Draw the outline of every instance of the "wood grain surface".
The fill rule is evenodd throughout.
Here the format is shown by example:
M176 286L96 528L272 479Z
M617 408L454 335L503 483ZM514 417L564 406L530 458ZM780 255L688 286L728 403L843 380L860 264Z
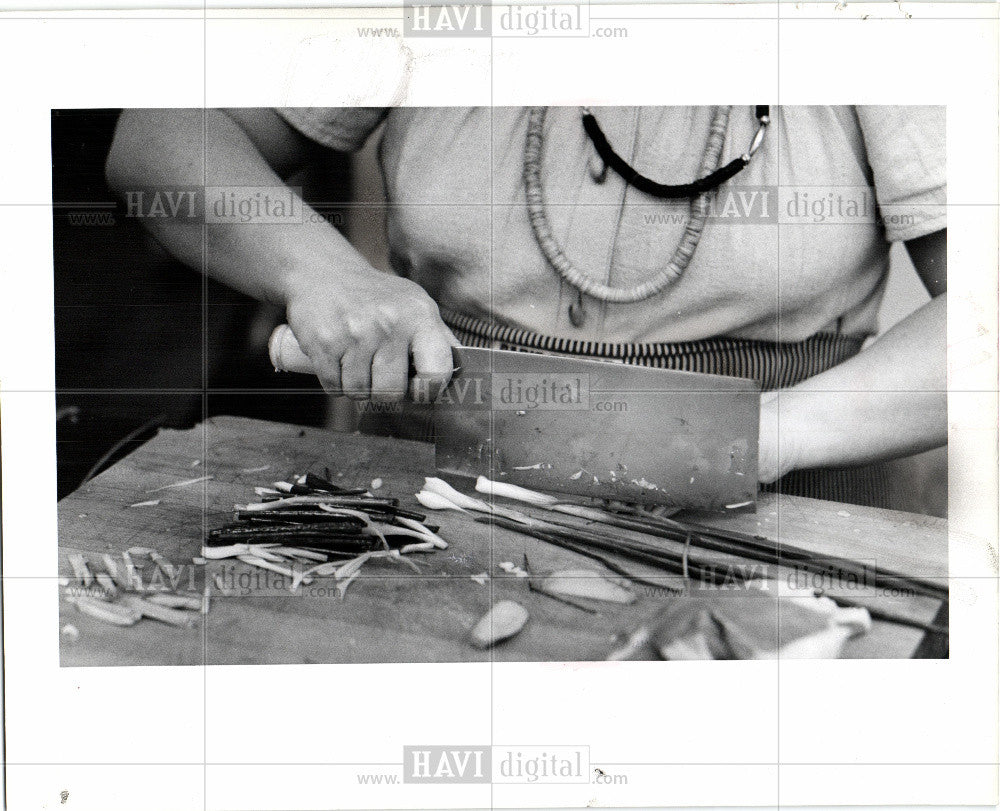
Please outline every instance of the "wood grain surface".
M130 627L114 627L85 616L61 596L61 623L77 626L79 639L61 639L62 665L252 664L364 662L555 661L600 660L619 645L624 635L655 615L672 598L655 587L637 587L640 598L633 606L597 604L594 615L528 590L526 581L499 568L504 561L523 566L526 555L532 571L566 568L600 568L600 564L538 540L471 521L469 516L445 511L432 515L450 549L412 556L422 573L384 561L369 562L342 600L336 597L333 580L319 580L290 594L287 581L231 560L195 565L204 533L231 520L233 504L256 500L254 486L329 467L336 483L367 486L376 476L385 482L377 494L399 497L404 505L419 508L412 496L435 470L432 445L231 417L216 417L189 431L166 431L59 503L60 575L71 575L67 555L86 554L96 572L102 570L101 552L117 557L132 546L152 547L178 568L176 587L200 592L206 579L219 575L229 597L213 586L210 611L191 629L176 628L147 618ZM692 520L758 534L829 555L845 557L945 583L947 576L947 523L943 519L784 496L763 495L756 514L689 516ZM468 644L468 631L495 600L513 599L527 607L531 617L520 635L485 652ZM870 633L849 641L844 655L863 658L904 658L913 655L924 636L922 631L876 621ZM867 604L930 622L941 607L937 600L869 588L844 594ZM148 560L139 570L146 585L166 580ZM628 563L634 572L677 586L680 580ZM201 476L212 478L184 487L157 489ZM801 578L794 570L771 570L772 578ZM741 563L726 556L697 552L720 563ZM471 578L483 572L490 576L484 586ZM158 498L156 506L129 506Z

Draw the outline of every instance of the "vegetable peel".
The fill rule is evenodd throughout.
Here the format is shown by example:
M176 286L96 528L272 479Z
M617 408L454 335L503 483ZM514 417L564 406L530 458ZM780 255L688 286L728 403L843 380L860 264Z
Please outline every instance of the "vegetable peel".
M610 580L594 570L582 569L562 570L531 578L532 588L547 594L562 597L572 597L624 604L633 604L637 598L633 591Z
M529 615L526 609L518 603L508 600L498 601L476 624L470 634L471 645L479 649L486 649L514 636L520 632L528 621Z

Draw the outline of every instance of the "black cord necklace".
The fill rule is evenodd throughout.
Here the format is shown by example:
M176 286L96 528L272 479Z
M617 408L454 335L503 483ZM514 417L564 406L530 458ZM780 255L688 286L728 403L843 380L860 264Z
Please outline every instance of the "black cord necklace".
M755 105L754 113L760 125L747 152L707 175L690 183L671 185L660 183L640 173L615 151L590 109L586 107L582 108L582 123L585 131L605 166L611 168L627 183L643 192L662 199L679 199L688 198L710 191L733 177L749 164L751 157L761 145L766 127L770 123L769 105Z

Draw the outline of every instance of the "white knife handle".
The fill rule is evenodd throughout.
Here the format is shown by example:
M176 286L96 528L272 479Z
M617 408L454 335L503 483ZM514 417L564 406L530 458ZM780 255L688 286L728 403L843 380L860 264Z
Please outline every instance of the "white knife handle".
M290 328L287 324L281 324L274 329L269 340L269 351L270 359L276 371L280 371L315 374L314 367L309 357L303 352Z
M268 343L270 360L276 371L283 371L316 375L312 361L302 350L288 324L281 324L273 330ZM411 365L409 373L411 380L411 388L410 397L421 402L430 402L438 396L439 384L428 387L428 379L417 375ZM457 356L457 349L452 349L454 372L460 367L460 360Z

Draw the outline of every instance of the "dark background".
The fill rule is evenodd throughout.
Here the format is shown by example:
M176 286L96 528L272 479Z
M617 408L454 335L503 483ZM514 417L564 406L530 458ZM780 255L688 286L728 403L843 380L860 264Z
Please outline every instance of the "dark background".
M120 110L53 110L52 115L54 278L58 494L60 498L78 487L90 469L111 451L101 467L132 450L155 433L156 426L190 427L205 417L219 412L319 426L326 420L327 400L313 377L275 374L267 358L266 342L272 328L283 319L281 312L228 289L171 258L134 219L124 217L124 206L106 186L103 168ZM308 188L323 183L325 200L344 200L350 192L346 159L332 154L295 181ZM139 433L116 450L115 446L138 429ZM341 191L331 198L330 187Z

